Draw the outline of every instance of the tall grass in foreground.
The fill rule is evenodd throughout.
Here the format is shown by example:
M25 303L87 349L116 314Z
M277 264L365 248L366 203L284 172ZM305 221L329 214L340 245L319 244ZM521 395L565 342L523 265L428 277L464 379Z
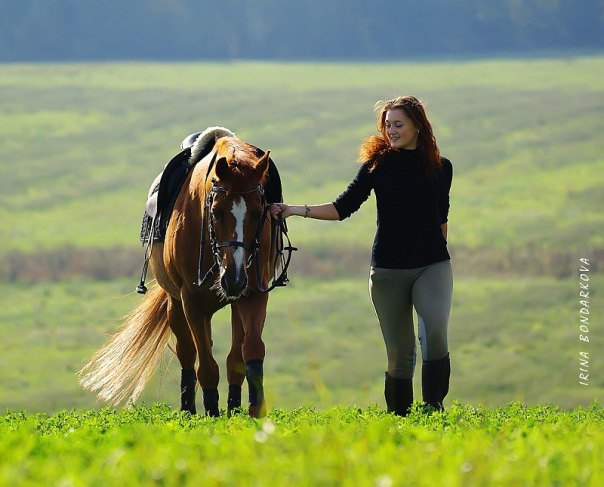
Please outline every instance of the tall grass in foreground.
M192 417L160 404L121 410L106 408L100 411L63 411L51 416L6 411L0 418L0 485L63 485L84 486L107 485L368 485L464 485L601 485L604 480L601 465L604 458L604 412L596 402L587 408L562 411L554 407L527 407L517 401L496 409L466 405L455 402L447 412L428 415L417 404L408 418L395 417L374 406L366 408L338 407L319 413L310 408L272 411L266 420L252 420L243 414L228 418Z

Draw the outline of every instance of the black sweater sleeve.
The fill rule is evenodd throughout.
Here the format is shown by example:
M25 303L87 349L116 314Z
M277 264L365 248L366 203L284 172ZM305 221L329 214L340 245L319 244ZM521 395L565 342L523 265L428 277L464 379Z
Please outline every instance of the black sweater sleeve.
M443 157L443 169L444 169L442 177L443 185L441 195L439 199L439 209L440 225L447 223L448 219L449 207L450 209L449 195L452 182L453 169L451 162L447 159Z
M333 204L338 213L340 221L346 218L359 209L363 202L367 201L372 189L372 180L368 164L363 164L359 170L354 180L349 185L345 191L337 197Z

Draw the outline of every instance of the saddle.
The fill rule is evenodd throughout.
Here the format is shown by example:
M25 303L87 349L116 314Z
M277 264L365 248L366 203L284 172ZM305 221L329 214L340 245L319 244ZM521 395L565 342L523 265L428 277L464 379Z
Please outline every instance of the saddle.
M223 127L209 127L205 131L192 134L185 138L181 144L181 151L168 162L161 173L155 178L149 190L141 227L140 238L141 244L148 244L151 239L153 243L164 241L167 228L177 198L187 175L197 162L210 153L216 141L221 137L234 135L231 131Z

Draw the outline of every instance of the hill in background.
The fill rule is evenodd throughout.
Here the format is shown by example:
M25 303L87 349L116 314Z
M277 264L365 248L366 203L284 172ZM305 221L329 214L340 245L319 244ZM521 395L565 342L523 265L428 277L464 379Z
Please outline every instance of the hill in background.
M426 57L515 55L556 50L602 50L604 46L604 2L600 0L565 0L551 1L529 0L501 1L468 0L440 1L385 0L380 2L304 0L300 1L258 0L251 2L232 0L218 2L187 0L76 1L60 0L4 0L0 6L0 61L41 61L151 59L156 60L215 59L262 59L285 60L322 59L410 59Z

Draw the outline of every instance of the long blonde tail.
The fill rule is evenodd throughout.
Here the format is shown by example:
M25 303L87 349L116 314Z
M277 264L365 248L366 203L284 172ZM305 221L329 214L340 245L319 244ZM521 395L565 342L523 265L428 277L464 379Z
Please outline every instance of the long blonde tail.
M125 401L132 402L137 399L159 363L164 349L171 335L167 316L168 294L156 284L149 291L135 309L127 316L126 320L107 342L78 373L80 385L85 389L96 394L99 399L117 405Z

